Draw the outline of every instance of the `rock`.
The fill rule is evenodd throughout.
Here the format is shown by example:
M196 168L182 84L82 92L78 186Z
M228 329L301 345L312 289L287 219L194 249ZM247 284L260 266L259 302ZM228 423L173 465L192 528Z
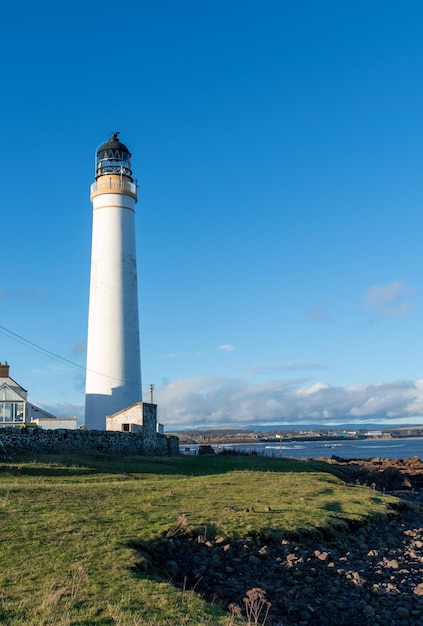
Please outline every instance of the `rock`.
M369 557L377 557L379 555L379 551L377 550L370 550L367 555Z
M323 552L316 551L315 550L315 554L320 561L325 561L328 557L329 556L327 552L325 551ZM316 552L318 552L318 554L316 554Z
M151 567L152 563L150 558L146 556L140 556L139 559L137 563L137 567L138 571L140 571L144 573L147 573Z
M373 606L369 604L368 604L364 607L363 612L363 614L367 616L372 617L374 616L376 612Z
M216 546L217 545L223 545L228 543L229 541L229 539L227 537L220 535L216 537L214 542Z
M176 561L172 560L168 560L167 562L166 560L165 566L168 571L170 575L175 576L179 573L179 567Z

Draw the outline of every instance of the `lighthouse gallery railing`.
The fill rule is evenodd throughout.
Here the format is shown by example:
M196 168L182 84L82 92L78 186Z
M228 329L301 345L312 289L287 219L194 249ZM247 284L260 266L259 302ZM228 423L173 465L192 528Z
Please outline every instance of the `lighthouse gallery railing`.
M95 192L108 189L123 190L135 195L136 193L136 185L128 181L119 180L118 182L110 180L105 180L107 181L96 182L91 185L91 194Z

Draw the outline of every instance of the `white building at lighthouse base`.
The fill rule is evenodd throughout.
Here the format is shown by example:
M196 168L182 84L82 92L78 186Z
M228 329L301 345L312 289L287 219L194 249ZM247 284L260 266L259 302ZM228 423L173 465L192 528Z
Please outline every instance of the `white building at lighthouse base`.
M106 431L116 431L138 433L142 433L147 447L154 447L156 444L156 438L158 433L163 435L163 426L157 423L157 404L142 402L137 402L128 407L117 412L112 415L106 416Z

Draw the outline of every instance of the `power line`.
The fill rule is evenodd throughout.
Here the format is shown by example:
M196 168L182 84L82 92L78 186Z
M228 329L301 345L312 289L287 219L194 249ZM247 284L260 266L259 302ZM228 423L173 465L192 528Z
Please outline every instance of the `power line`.
M87 369L86 367L74 362L37 344L8 329L0 324L0 333L6 336L20 344L52 359L60 362L61 361L71 365L86 372L90 371L91 373L108 378L117 382L136 385L136 383L115 378L106 374ZM141 385L144 386L151 386L149 385Z
M86 370L86 368L55 353L46 349L14 332L0 325L0 332L5 331L1 334L10 335L10 338L32 349L37 352L44 354L55 360L63 361L76 367L81 369Z

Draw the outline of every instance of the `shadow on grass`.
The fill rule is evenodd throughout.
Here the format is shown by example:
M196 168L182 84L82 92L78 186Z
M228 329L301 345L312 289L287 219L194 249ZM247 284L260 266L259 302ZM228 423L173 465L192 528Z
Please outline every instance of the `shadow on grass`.
M21 476L44 477L48 476L55 477L70 477L83 476L95 474L93 469L81 467L77 468L70 466L69 467L50 465L46 467L45 463L38 465L37 462L25 463L21 463L14 461L16 462L4 463L0 463L0 476L12 476L17 477Z
M343 508L341 504L341 503L334 501L325 504L321 507L325 510L333 512L339 513L343 512Z
M51 455L34 453L14 456L10 462L0 462L0 475L25 476L61 476L66 477L101 474L121 474L134 478L141 474L173 475L188 476L201 476L221 474L236 471L273 472L291 472L295 473L316 472L328 473L342 478L341 474L326 463L312 460L277 459L258 455L228 455L198 456L192 457L181 455L177 457L127 457L100 452L89 451Z

